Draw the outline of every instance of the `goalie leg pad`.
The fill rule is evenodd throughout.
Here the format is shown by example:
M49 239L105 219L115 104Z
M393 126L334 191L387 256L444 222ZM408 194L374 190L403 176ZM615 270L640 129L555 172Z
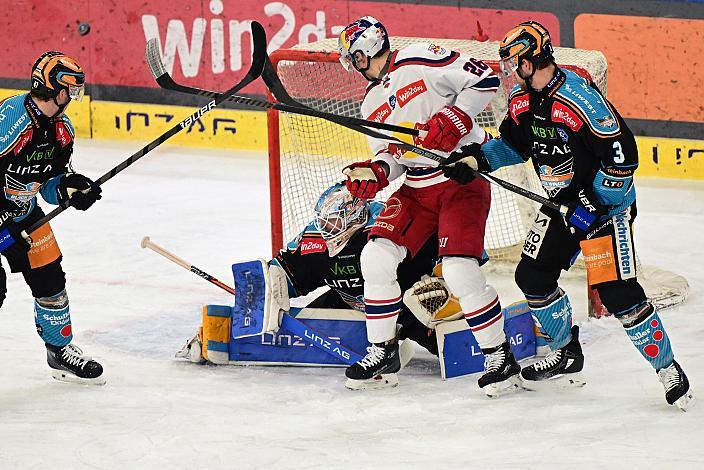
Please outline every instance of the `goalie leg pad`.
M232 308L227 306L205 305L203 308L202 331L202 354L203 358L215 364L227 364L229 361L229 348Z
M368 338L371 343L382 343L394 339L396 331L396 322L402 306L401 291L396 276L398 266L406 256L407 250L387 239L377 238L368 242L363 249L360 260L362 272L364 280L365 314Z
M233 334L235 338L259 335L264 333L277 331L280 324L280 311L289 311L290 307L288 295L288 288L285 274L282 268L275 265L270 266L264 259L243 262L232 264L236 293L233 320Z
M486 349L497 347L506 341L504 330L504 319L496 290L491 286L487 284L486 279L480 268L477 260L473 258L457 257L444 257L443 262L443 275L452 293L457 296L466 320L480 347Z

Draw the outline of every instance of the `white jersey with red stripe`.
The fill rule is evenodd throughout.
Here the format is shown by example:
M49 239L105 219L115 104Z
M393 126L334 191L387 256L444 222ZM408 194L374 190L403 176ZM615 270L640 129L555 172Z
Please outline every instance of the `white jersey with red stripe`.
M416 123L423 124L428 121L445 106L457 106L472 118L473 127L459 142L456 148L473 142L484 143L489 135L476 123L475 118L491 101L500 83L490 67L480 60L452 51L431 43L417 43L392 52L386 75L368 86L366 95L361 106L361 112L366 119L413 128ZM405 172L407 176L405 184L414 187L426 187L446 181L436 162L411 152L405 152L385 140L370 138L370 144L375 160L384 160L390 168L389 180L396 179ZM394 134L405 141L411 143L411 136ZM435 151L440 156L448 156L449 152Z

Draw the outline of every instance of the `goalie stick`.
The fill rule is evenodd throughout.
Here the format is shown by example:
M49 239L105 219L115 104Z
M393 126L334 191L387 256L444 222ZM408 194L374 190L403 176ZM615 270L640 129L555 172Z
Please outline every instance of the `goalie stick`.
M332 340L325 335L311 329L302 322L289 314L284 313L282 317L281 327L300 337L308 343L340 360L349 365L359 361L364 357L339 343ZM167 250L151 241L149 236L144 236L139 245L143 248L148 248L184 268L233 295L237 295L235 289L225 284L214 277L175 255Z
M174 126L141 149L97 179L95 183L99 186L113 177L173 136L189 126L205 114L242 89L261 75L267 57L266 52L267 43L266 34L262 25L253 20L252 25L253 54L251 66L244 78L230 89L219 95L204 106ZM167 73L163 66L158 39L152 38L146 44L146 59L153 73L156 73L154 67L161 66L161 73ZM54 218L69 207L68 200L24 230L22 234L26 238L30 238L31 233Z

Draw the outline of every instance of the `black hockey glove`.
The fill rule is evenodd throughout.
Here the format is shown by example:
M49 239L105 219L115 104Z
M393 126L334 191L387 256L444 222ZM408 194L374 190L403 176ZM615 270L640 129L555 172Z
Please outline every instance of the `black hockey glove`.
M591 226L602 216L607 215L607 208L599 203L592 193L581 189L578 194L578 199L567 204L568 211L565 216L565 220L569 226L584 232L588 231Z
M27 256L27 252L31 249L31 245L29 241L22 236L20 227L11 217L0 224L0 252L7 258L11 265L15 264Z
M462 146L460 149L454 152L439 166L442 170L445 177L449 178L456 181L461 184L466 184L472 181L475 177L475 171L486 172L490 172L491 168L481 148L481 144L476 143Z
M85 211L93 205L97 200L101 199L101 188L90 179L80 174L72 173L63 176L57 187L59 203L64 204L67 200L69 205L79 210Z

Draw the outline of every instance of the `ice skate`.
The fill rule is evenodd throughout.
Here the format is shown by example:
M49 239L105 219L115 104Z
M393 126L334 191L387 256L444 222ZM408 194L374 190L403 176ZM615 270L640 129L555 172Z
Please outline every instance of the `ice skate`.
M564 388L581 387L587 383L582 371L584 359L578 337L579 329L576 325L571 328L572 339L567 345L559 349L551 351L544 359L524 368L521 373L522 385L526 390L537 390L547 388L560 389Z
M47 352L47 361L52 370L52 376L56 379L61 381L81 384L102 385L106 382L103 372L102 366L91 358L83 355L83 351L72 343L62 347L46 344Z
M485 357L485 373L479 378L478 383L480 387L484 389L486 395L492 398L514 392L520 388L520 378L519 374L521 370L513 355L508 343L504 342L500 346L482 351Z
M348 379L345 385L349 390L369 390L393 387L398 385L397 373L401 367L398 343L395 342L391 344L373 344L367 348L367 355L361 360L346 369L346 376Z
M690 387L688 379L681 367L675 360L669 367L660 369L657 373L665 389L665 394L668 404L673 405L686 412L694 403L695 399L692 391Z

